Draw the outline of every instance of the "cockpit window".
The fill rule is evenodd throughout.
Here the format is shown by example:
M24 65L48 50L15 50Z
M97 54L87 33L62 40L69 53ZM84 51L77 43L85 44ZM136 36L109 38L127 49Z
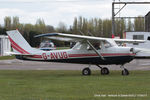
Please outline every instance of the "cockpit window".
M104 44L105 48L107 48L111 47L111 44L109 42L105 41Z
M101 49L100 43L97 43L93 44L96 49L97 50Z
M105 48L108 48L113 46L109 43L110 42L104 41L100 43L92 43L92 44L96 50L100 50L102 45L103 44ZM93 49L89 46L91 45L87 45L87 50L91 50ZM101 43L102 43L102 44L101 45Z
M100 50L101 48L101 47L100 43L92 43L92 44L96 50ZM89 44L87 47L88 50L92 50L92 49Z

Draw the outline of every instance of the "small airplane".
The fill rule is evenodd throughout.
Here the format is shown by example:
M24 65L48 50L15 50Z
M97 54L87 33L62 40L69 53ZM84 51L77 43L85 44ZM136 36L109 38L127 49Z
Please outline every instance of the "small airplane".
M117 43L143 43L146 41L142 40L138 40L120 39L104 38L91 36L75 35L71 34L59 33L51 33L41 34L34 37L45 37L51 39L63 41L76 42L75 46L73 48L69 49L61 50L57 50L45 51L31 47L18 30L10 30L12 31L7 31L8 37L11 43L13 50L12 54L16 55L16 58L19 59L23 60L40 61L57 62L70 63L85 64L89 64L89 67L83 69L82 72L83 75L91 75L90 65L92 64L98 66L101 70L101 74L104 75L108 75L110 70L106 67L102 67L99 65L110 65L112 64L121 65L120 68L122 68L122 75L129 75L129 71L124 67L125 64L131 62L134 58L137 52L141 51L131 47L122 47L117 45Z

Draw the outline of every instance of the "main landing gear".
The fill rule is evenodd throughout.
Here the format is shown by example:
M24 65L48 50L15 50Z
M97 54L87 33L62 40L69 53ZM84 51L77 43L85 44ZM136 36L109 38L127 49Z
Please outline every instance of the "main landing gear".
M101 71L101 75L108 75L109 73L109 69L106 67L102 67L98 65L97 66L101 69L100 73ZM90 75L91 75L91 73L90 64L89 67L83 69L82 71L82 75L87 75L85 76ZM122 68L122 75L125 76L129 75L129 71L125 68L123 67L125 66L121 65L120 68Z
M109 73L109 69L106 67L102 67L98 65L97 65L101 70L101 75L108 75Z
M85 68L82 70L82 75L91 75L91 71L89 67Z
M100 73L101 71L101 75L108 75L109 73L109 69L105 67L100 67L102 66L96 65L101 69ZM82 75L91 75L91 71L89 67L85 68L82 70Z

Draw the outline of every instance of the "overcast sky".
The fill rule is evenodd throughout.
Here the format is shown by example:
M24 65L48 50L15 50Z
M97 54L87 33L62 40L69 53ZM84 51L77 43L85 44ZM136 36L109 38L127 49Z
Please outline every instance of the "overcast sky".
M17 16L20 18L20 22L23 23L28 23L35 24L37 19L39 18L44 19L45 23L49 25L53 25L53 26L57 27L59 22L63 22L66 23L67 26L72 25L74 17L77 17L82 16L89 19L90 18L95 18L93 17L105 19L106 18L111 18L111 14L112 2L114 0L0 0L0 24L3 24L4 22L3 20L5 16ZM120 15L123 16L135 16L142 15L144 16L149 10L150 12L150 4L148 5L127 5L123 10ZM150 0L120 0L123 1L150 1ZM120 7L122 6L121 4Z

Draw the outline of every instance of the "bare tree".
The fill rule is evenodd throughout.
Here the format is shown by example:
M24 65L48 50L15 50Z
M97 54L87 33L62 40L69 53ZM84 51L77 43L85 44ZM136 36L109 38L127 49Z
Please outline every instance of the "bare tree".
M11 17L7 16L4 18L4 27L8 30L12 29L11 28Z

